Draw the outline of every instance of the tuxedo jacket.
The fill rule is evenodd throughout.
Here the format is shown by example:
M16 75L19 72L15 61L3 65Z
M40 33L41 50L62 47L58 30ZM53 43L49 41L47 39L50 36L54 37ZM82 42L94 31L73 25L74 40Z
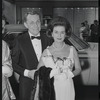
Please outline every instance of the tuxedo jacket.
M17 37L14 41L14 45L12 51L12 64L14 71L18 73L20 75L19 80L19 94L20 100L28 100L30 95L32 94L30 93L32 89L34 81L33 80L29 78L24 76L24 70L26 69L31 70L36 69L38 64L38 60L35 53L30 37L28 32L25 32L25 33ZM51 45L50 40L44 33L40 32L41 41L42 49L42 53L43 51L43 50L47 48L48 45L49 47L50 43Z

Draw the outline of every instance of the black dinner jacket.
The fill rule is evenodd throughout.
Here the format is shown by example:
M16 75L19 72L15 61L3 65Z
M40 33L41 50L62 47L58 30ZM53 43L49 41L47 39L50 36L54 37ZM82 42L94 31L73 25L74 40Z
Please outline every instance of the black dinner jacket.
M38 64L38 60L35 53L34 49L32 45L30 37L28 32L25 33L17 37L14 41L14 47L12 51L12 64L15 72L16 72L21 75L24 75L24 70L26 69L33 70L31 69L36 69ZM50 40L44 33L40 32L41 39L42 49L42 53L44 49L46 49L47 46L51 44L50 41Z

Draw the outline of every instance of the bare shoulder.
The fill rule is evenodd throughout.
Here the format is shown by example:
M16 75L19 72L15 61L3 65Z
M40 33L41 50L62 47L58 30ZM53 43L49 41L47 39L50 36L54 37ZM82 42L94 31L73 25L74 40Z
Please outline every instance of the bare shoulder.
M7 41L6 43L3 39L2 42L2 47L6 49L9 48L8 43L7 45Z
M70 48L73 47L67 44L65 44L65 48L66 50L70 50Z
M73 46L72 45L73 51L73 52L77 53L77 51L75 47Z
M71 46L71 47L73 51L73 53L75 57L78 56L78 52L74 46Z
M71 45L66 44L65 47L66 45L66 50L68 50L72 49L74 54L77 54L77 51L75 47Z
M50 52L51 52L55 51L54 50L53 46L52 45L47 48Z
M73 49L73 52L77 52L77 51L75 47L71 45L72 46L68 45L70 46L68 47Z
M42 56L47 56L47 48L50 52L52 48L53 47L49 46L43 51Z
M47 49L45 49L42 54L42 57L47 55Z
M7 43L3 40L2 39L2 44L5 45L7 45Z

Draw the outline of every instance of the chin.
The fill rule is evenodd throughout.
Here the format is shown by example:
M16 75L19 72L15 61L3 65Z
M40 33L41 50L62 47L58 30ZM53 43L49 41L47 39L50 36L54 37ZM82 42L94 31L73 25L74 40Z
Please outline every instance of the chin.
M56 40L59 42L63 42L65 40L60 39L62 40Z
M38 35L40 31L33 31L33 34Z

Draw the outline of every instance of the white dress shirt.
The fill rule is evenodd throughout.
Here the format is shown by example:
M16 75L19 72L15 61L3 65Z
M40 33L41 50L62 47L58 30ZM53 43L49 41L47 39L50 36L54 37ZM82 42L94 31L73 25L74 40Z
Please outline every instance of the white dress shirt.
M41 56L42 52L41 40L34 38L36 39L31 39L32 44L37 57L38 60L38 62ZM25 69L24 74L24 76L28 76L28 74L29 70L27 69ZM30 39L31 37L32 36L33 36L29 31ZM36 35L39 36L40 36L40 34Z

